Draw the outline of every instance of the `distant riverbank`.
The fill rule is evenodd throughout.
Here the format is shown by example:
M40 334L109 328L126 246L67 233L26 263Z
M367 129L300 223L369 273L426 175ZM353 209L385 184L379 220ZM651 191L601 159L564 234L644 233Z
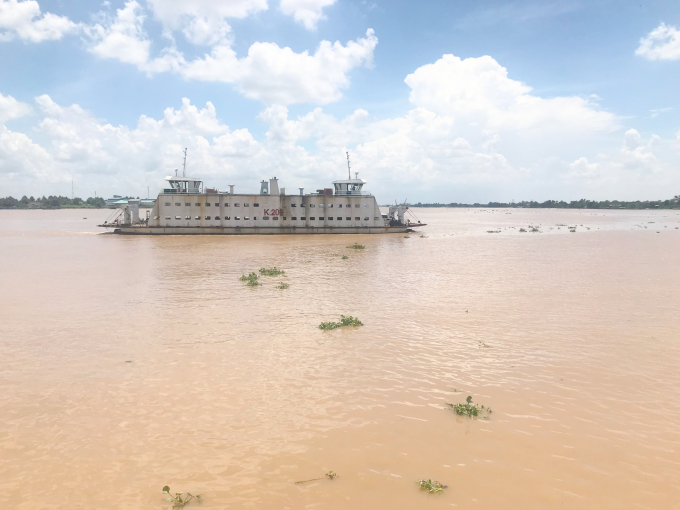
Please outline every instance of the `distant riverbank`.
M20 199L16 199L10 196L5 198L0 198L0 209L55 209L66 208L99 209L108 207L105 201L102 197L91 197L86 199L82 199L78 197L72 199L67 197L60 196L38 197L37 198L24 196Z
M650 201L593 201L584 199L570 202L550 200L542 202L528 201L505 203L500 202L478 203L471 204L455 203L444 204L440 203L425 203L409 204L410 207L437 208L445 207L450 208L547 208L570 209L631 209L635 210L642 209L680 209L680 195L676 195L674 198L666 200Z

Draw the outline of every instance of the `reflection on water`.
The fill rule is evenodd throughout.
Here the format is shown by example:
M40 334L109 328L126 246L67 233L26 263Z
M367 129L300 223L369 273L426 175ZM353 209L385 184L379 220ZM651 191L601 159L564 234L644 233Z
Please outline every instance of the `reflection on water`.
M109 211L0 211L0 325L0 490L10 508L167 508L160 487L204 494L203 508L349 508L408 509L427 506L489 509L566 508L674 508L680 500L680 337L680 214L666 211L442 210L416 210L427 225L420 234L375 236L126 237L96 234L96 225ZM444 404L463 401L467 395L495 410L488 421L456 417ZM274 266L285 269L286 277L262 277L263 285L253 289L238 281L240 274ZM321 321L337 320L340 314L359 316L364 327L323 332L315 328ZM421 494L415 480L432 477L450 486L444 494ZM293 482L319 477L331 469L341 477L298 485ZM359 252L345 247L356 240L367 247ZM291 285L287 290L275 289L280 280ZM541 232L518 232L536 225Z

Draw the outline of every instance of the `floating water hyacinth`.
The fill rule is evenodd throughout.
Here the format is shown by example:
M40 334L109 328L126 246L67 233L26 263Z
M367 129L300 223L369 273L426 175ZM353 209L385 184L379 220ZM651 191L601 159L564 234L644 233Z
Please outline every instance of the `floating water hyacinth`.
M347 248L358 249L365 249L365 246L357 243L354 244L349 246L347 246Z
M424 481L424 479L417 482L421 489L426 489L429 493L443 492L446 486L435 480L434 481L429 479Z
M363 324L359 319L351 316L347 317L341 315L340 322L322 322L318 327L319 329L326 330L330 330L335 329L346 326L362 326Z
M270 269L262 268L259 271L260 274L266 276L277 276L283 274L285 274L285 271L277 269L276 267Z
M241 281L247 282L247 286L255 286L259 285L258 278L259 278L257 274L253 272L252 272L248 274L250 275L243 275L238 279Z
M170 489L167 485L162 488L163 494L168 494L169 497L165 500L173 503L173 508L182 508L188 504L191 500L196 499L197 502L201 503L201 496L197 495L195 496L189 493L184 494L183 492L175 493L174 497L170 493Z
M488 415L492 412L490 408L483 405L473 404L472 401L472 397L468 396L465 403L461 403L457 404L447 403L447 404L456 414L470 417L470 418L479 416L481 414L483 419L488 419Z

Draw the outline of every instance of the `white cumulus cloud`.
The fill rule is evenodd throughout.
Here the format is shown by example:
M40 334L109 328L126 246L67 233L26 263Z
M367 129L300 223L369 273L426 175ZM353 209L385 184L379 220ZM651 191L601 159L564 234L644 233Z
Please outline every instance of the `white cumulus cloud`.
M319 20L324 18L322 11L323 8L334 4L337 0L281 0L280 7L283 13L288 15L292 15L296 21L300 22L309 30L315 29Z
M3 123L9 120L22 117L31 113L32 109L28 104L17 101L13 96L6 96L0 93L0 123Z
M225 18L243 18L268 8L267 0L147 0L156 17L169 28L177 29L188 19L195 18L214 19L221 20Z
M641 42L636 50L635 54L650 60L675 60L680 59L680 31L675 27L662 23L639 41Z
M76 31L79 27L67 17L55 15L51 13L42 14L38 2L34 0L0 0L0 41L7 41L18 38L24 41L36 43L44 41L61 39L65 34Z
M632 128L622 134L617 116L600 110L599 106L577 97L543 98L533 94L529 86L509 78L506 70L490 57L462 60L447 56L433 64L419 68L406 79L412 93L413 108L398 117L378 119L362 108L340 119L318 107L293 118L286 106L277 103L266 107L258 117L268 127L264 137L258 140L246 129L233 129L224 122L210 102L199 108L185 98L180 106L168 108L157 118L141 116L135 126L113 126L77 105L61 106L45 95L35 100L41 118L36 127L39 143L0 124L0 171L9 173L17 194L55 193L48 187L73 176L82 188L114 193L140 193L148 186L158 190L163 178L181 165L183 148L189 147L189 173L223 189L232 182L242 190L256 191L258 180L276 175L287 188L317 189L346 174L345 150L351 151L353 169L370 182L368 187L383 202L407 198L411 200L479 201L519 199L630 198L662 197L680 184L677 168L680 158L676 141L641 134ZM0 110L5 120L26 114L28 107L7 96L0 96Z

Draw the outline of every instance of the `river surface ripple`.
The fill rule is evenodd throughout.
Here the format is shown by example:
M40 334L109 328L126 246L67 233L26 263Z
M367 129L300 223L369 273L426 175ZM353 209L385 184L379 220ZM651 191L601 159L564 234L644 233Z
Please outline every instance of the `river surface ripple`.
M94 226L109 214L108 210L0 211L0 487L4 509L111 509L168 508L160 487L203 494L202 508L326 509L410 509L414 508L537 509L680 508L680 214L676 211L463 210L415 209L428 226L409 236L206 236L132 237L100 235ZM457 417L445 404L462 402L468 396L494 410L488 420ZM250 289L237 279L241 274L272 266L285 269L285 277L261 277L263 285ZM321 321L338 320L340 314L358 316L365 326L324 332L316 328ZM422 493L415 482L422 478L434 478L449 486L443 494ZM341 476L297 485L293 482L322 477L330 469ZM357 241L365 250L346 248Z

